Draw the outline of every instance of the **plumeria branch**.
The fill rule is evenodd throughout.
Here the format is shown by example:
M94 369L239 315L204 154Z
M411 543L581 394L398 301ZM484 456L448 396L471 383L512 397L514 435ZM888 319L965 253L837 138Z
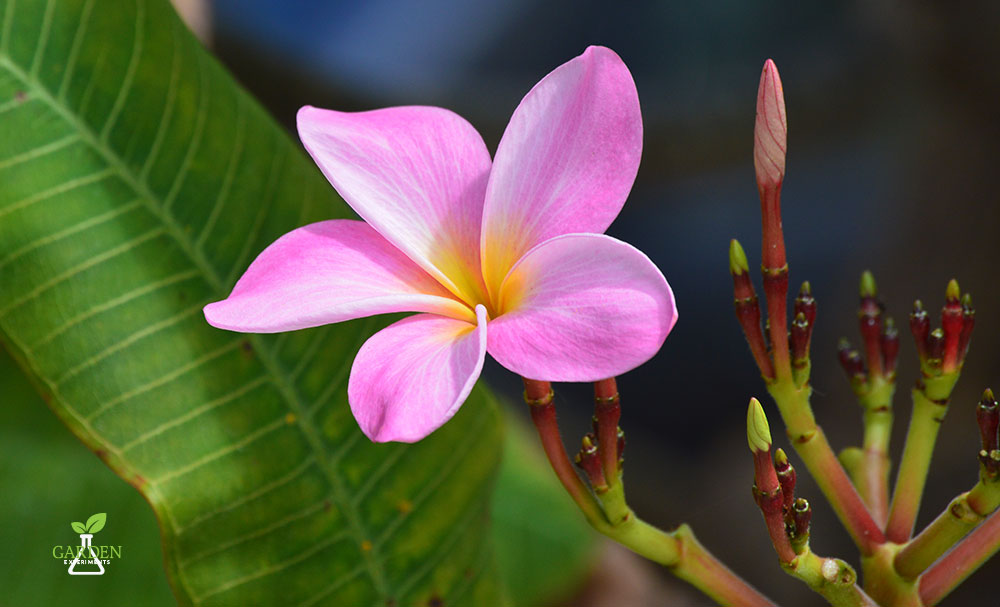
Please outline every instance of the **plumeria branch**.
M777 404L794 447L863 554L871 554L875 545L884 541L883 532L872 517L816 422L809 402L811 387L808 382L809 366L807 362L809 337L815 317L815 304L807 283L800 293L804 306L796 314L793 334L790 339L787 328L788 269L780 213L780 193L784 177L787 127L781 82L775 64L768 59L764 67L758 92L754 155L758 190L761 199L763 240L762 265L771 347L771 360L761 356L752 308L757 304L748 280L743 277L748 264L739 243L733 241L730 248L730 268L734 280L737 314L765 380L770 394ZM794 348L796 356L795 374L790 353ZM740 308L751 308L749 313Z
M991 390L987 389L976 411L981 431L982 447L980 454L980 480L973 489L956 497L939 516L899 552L894 561L895 570L906 579L914 579L1000 507L1000 453L997 449L997 415L998 405Z
M859 326L864 344L865 358L844 339L839 348L839 360L863 409L864 436L861 449L851 447L841 452L840 458L877 523L884 526L888 517L889 499L888 489L890 464L888 450L893 419L892 402L895 390L895 373L899 344L898 332L891 317L882 320L883 303L877 299L877 289L873 275L867 271L862 274L860 285Z
M915 303L910 323L920 357L922 378L912 392L913 408L885 534L891 542L902 543L910 538L919 508L939 428L947 412L951 393L958 379L968 348L975 316L970 297L961 298L958 282L951 279L946 290L946 302L942 311L942 328L929 331L929 321L921 303Z
M565 452L557 424L555 407L553 401L554 393L549 382L524 379L525 392L524 397L530 408L532 420L539 434L543 449L556 475L564 487L591 525L600 532L605 533L611 528L609 522L595 499L576 473Z
M620 402L614 378L595 383L595 421L597 440L586 438L579 462L591 481L594 493L590 491L573 469L563 446L557 422L551 383L523 378L524 395L547 457L557 476L591 525L599 532L641 555L668 568L673 574L693 585L720 604L736 607L763 607L775 605L731 571L702 546L686 524L670 532L665 532L641 520L626 505L621 478L622 462L620 458L623 442L619 439L618 418L620 414ZM614 454L614 458L604 456L601 451L604 447ZM607 427L614 423L613 434ZM612 486L609 476L617 479ZM602 462L607 465L593 466Z
M1000 550L1000 512L994 512L984 523L975 529L951 551L933 565L921 576L919 586L920 598L925 605L935 605L943 599L983 564Z
M754 497L763 515L771 540L783 569L792 576L798 578L836 607L857 607L878 605L857 584L858 576L854 569L840 559L820 557L810 550L809 544L811 508L806 500L795 497L795 473L783 451L777 449L773 461L771 452L772 442L769 426L763 409L757 399L751 398L747 415L747 438L754 460Z

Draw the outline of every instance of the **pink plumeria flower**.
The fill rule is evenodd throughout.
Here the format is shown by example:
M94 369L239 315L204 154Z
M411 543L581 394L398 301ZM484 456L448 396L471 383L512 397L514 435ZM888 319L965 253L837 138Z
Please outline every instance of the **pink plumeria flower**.
M363 432L374 441L418 441L449 420L468 396L480 374L487 351L504 367L525 377L553 381L593 381L621 374L647 361L658 351L678 317L672 293L662 274L644 253L603 233L621 210L641 161L642 126L637 93L629 70L612 50L592 46L542 79L521 101L503 135L493 162L478 131L458 115L437 107L397 107L352 114L304 106L296 117L301 140L332 185L364 221L331 219L293 230L265 249L242 276L227 299L205 306L208 323L232 331L266 333L300 329L385 313L420 312L380 330L362 346L353 363L348 386L349 405Z

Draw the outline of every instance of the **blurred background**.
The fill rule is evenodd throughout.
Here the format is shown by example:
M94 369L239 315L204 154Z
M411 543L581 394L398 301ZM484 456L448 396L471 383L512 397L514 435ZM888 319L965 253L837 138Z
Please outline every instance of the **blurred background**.
M813 343L813 408L836 450L861 442L860 410L836 361L836 340L844 335L857 344L857 283L862 269L873 270L888 311L903 327L915 297L937 314L951 276L972 294L978 313L970 355L941 433L918 526L928 523L957 494L976 483L978 438L973 409L984 387L1000 387L1000 287L996 274L1000 200L995 183L1000 150L1000 4L987 0L947 3L883 0L829 3L753 2L526 2L256 0L179 1L205 42L277 119L291 128L297 107L307 104L347 111L403 104L446 106L469 119L493 151L517 102L541 77L591 44L607 45L619 53L634 74L646 129L643 159L632 195L609 233L642 249L661 268L676 293L681 318L657 358L619 379L628 444L626 474L629 502L641 516L664 527L689 522L705 546L770 596L790 606L823 602L779 569L750 493L752 470L744 428L747 399L765 392L734 318L727 255L729 238L741 239L753 265L759 261L760 227L751 151L757 81L765 58L775 59L783 79L790 132L783 215L793 287L809 279L820 307ZM78 487L78 496L123 493L122 514L155 545L155 522L137 494L115 478L18 384L4 415L3 475L40 475L54 486L73 482L57 463L70 461L104 484ZM634 597L611 605L707 605L708 601L658 569L642 565L629 579ZM800 472L800 493L815 506L812 545L817 552L857 563L855 550L807 474ZM572 452L589 424L589 386L556 386L564 434ZM893 457L898 459L917 371L915 349L903 328ZM942 604L993 605L1000 562L994 560ZM30 439L50 445L53 466L29 470L17 465L14 446ZM516 405L522 388L517 377L489 361L485 381ZM787 447L775 407L763 398L778 445ZM589 592L566 605L585 605L612 582L595 581ZM145 581L153 596L170 600L163 579ZM57 499L86 504L61 490ZM33 521L23 521L24 537L31 537Z

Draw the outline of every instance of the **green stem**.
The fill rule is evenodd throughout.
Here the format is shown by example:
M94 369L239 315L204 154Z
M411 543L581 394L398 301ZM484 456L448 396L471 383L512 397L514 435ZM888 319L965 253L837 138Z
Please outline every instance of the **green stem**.
M671 571L678 577L693 585L721 605L757 607L771 606L775 604L759 593L724 565L699 543L689 525L683 524L670 533L680 546L681 558L677 565L670 567Z
M786 572L804 582L813 590L825 598L829 604L835 607L879 607L857 584L857 575L853 568L842 560L817 556L807 548L789 563L782 565Z
M723 564L698 542L691 528L685 524L670 532L666 532L649 524L630 513L626 519L601 533L640 555L666 567L676 576L696 587L720 605L736 607L774 607L774 603L755 590Z
M994 512L984 523L975 529L942 558L933 565L921 576L919 586L920 596L926 606L935 605L942 600L985 562L1000 550L1000 512Z
M613 526L630 516L631 512L626 503L623 483L620 475L616 474L617 478L617 482L613 484L609 481L607 491L601 492L596 492L597 496L601 503L606 517Z
M972 490L957 497L951 503L933 522L903 548L895 558L894 565L897 572L906 579L914 579L981 523L1000 506L1000 483L995 479L984 478Z
M885 526L888 517L889 501L888 487L890 462L888 454L888 450L893 420L892 402L895 386L894 377L879 376L873 376L866 392L858 397L864 409L864 423L863 456L856 480L856 485L860 494L867 505L873 518L879 526Z
M924 607L918 592L916 581L903 579L894 569L893 562L901 547L897 544L887 543L880 546L872 555L862 558L861 563L865 582L864 589L878 604L896 607Z
M796 387L791 381L776 381L768 385L768 389L777 404L794 447L855 543L864 555L871 554L877 544L884 542L884 536L880 528L875 522L833 451L820 427L816 423L809 402L811 386Z
M630 511L624 501L623 485L619 482L616 489L610 489L601 497L616 508L624 508L624 515L611 520L574 470L565 452L557 424L550 385L546 382L525 379L525 398L531 408L531 416L550 464L559 479L593 528L640 555L667 567L676 575L696 587L721 605L735 607L773 607L774 603L768 599L730 570L698 543L689 527L684 524L669 534L641 520Z
M947 411L949 395L959 374L953 373L948 375L925 379L925 386L916 388L912 391L913 409L892 500L886 531L889 540L896 543L905 543L911 536L921 500L933 451L940 426Z

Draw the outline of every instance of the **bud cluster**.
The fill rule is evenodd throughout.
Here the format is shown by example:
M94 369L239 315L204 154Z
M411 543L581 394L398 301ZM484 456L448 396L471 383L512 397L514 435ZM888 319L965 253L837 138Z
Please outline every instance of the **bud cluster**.
M771 436L767 420L762 407L756 399L751 399L747 417L747 438L754 460L754 475L753 496L763 515L776 551L782 562L788 563L807 548L811 515L811 508L807 500L795 497L796 473L783 450L779 448L771 455Z
M910 328L914 337L923 373L928 376L935 376L955 373L960 370L967 354L975 321L975 311L969 294L961 295L959 285L953 278L948 284L946 291L946 299L941 316L941 327L930 331L929 317L920 300L915 301L910 317Z
M809 353L812 333L815 322L817 308L816 301L812 295L810 283L806 281L801 286L793 307L793 319L790 331L789 342L792 358L793 376L796 376L796 383L800 385L805 381L799 381L801 375L808 376L810 362Z
M624 462L625 438L624 433L618 425L621 412L620 399L615 379L611 378L594 383L595 403L595 411L592 421L592 431L583 437L581 449L574 458L575 463L585 474L593 490L599 495L607 492L610 486L619 482Z
M842 339L838 347L838 358L856 394L863 395L868 392L875 381L894 382L899 350L899 335L893 319L889 317L884 317L884 305L877 295L877 288L874 277L868 270L862 274L859 288L860 300L857 314L865 355L854 349L846 339Z
M808 542L811 517L811 507L805 498L795 498L796 471L789 461L784 451L780 448L775 451L774 462L776 472L782 492L783 502L783 511L786 533L791 541L796 553L800 553Z

